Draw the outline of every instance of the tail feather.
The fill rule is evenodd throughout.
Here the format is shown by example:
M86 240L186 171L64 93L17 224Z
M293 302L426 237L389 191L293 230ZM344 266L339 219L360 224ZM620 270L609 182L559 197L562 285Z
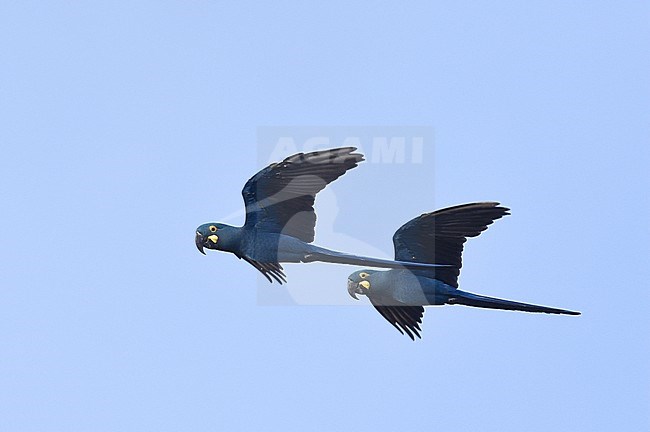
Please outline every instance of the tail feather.
M457 304L476 307L509 310L537 313L580 315L580 312L573 311L524 303L484 296L458 290L447 302L449 304Z
M404 268L412 270L429 270L441 267L448 267L450 265L442 264L396 261L353 255L319 248L319 250L308 253L301 261L304 262L312 262L316 261L343 264L383 268L396 269Z

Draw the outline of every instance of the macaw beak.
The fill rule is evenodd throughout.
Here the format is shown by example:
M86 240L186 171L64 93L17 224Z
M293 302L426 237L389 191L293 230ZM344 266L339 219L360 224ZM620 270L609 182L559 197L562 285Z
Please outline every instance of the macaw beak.
M348 278L347 288L349 295L356 300L359 300L357 296L356 295L357 292L358 284L349 279Z
M201 253L205 255L204 248L204 238L197 230L195 238L195 243L197 247L197 248Z

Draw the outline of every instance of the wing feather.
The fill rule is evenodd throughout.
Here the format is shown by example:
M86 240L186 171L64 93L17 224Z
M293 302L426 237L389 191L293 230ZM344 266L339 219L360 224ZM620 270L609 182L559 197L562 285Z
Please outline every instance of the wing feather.
M353 152L357 149L353 147L347 147L306 153L299 153L288 157L281 162L272 164L260 171L245 184L242 193L246 207L246 218L245 227L270 232L282 233L310 243L314 240L316 217L313 206L316 194L328 185L364 160L363 155Z
M451 267L441 267L434 270L436 279L441 280L447 284L457 288L458 284L457 280L462 266L462 256L463 246L468 237L473 237L477 236L496 220L509 214L509 209L501 206L496 202L480 202L450 207L422 215L408 222L396 231L393 237L395 253L395 260L443 264L451 265Z
M243 259L254 267L261 272L264 277L271 283L275 280L280 284L286 283L286 276L283 271L283 267L278 263L264 263L253 260L246 257L241 257Z
M371 302L377 311L392 325L402 334L406 334L414 341L416 336L421 339L420 333L421 329L420 326L424 312L424 306L392 305L388 306L377 303L370 298Z

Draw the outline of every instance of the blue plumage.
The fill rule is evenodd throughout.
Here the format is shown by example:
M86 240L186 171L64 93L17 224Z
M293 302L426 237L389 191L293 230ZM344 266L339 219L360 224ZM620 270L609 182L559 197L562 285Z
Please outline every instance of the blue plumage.
M246 220L243 227L235 227L220 223L207 223L196 228L195 243L200 252L204 253L205 248L233 253L248 262L260 271L270 281L287 282L280 263L312 262L316 261L387 268L431 269L439 266L434 262L419 263L412 260L396 261L378 259L337 252L310 244L314 240L316 216L313 206L316 194L332 182L363 161L363 155L356 153L353 147L341 148L293 155L280 162L269 165L246 182L242 194L246 207Z
M420 326L424 312L424 306L454 304L486 308L555 314L580 315L578 312L517 302L479 295L459 290L457 280L462 264L462 250L467 238L477 236L496 220L508 214L509 210L493 202L460 205L422 215L408 222L397 231L393 238L396 260L427 262L444 262L452 265L448 267L412 271L404 269L397 269L386 271L363 270L352 273L348 281L348 291L356 300L357 294L366 295L381 315L400 331L413 339L420 336Z

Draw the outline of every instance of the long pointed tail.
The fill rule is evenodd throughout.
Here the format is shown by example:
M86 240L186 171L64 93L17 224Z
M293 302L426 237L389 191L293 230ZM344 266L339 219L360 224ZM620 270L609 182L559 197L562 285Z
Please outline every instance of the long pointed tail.
M314 262L316 261L343 264L395 269L393 268L405 268L411 270L429 270L441 267L449 267L448 265L442 264L437 264L397 261L373 258L348 254L329 250L323 248L319 248L307 254L301 262Z
M521 311L537 313L560 314L573 315L580 315L580 312L529 304L479 295L458 290L453 297L448 300L447 304L457 304L476 307L509 310Z

